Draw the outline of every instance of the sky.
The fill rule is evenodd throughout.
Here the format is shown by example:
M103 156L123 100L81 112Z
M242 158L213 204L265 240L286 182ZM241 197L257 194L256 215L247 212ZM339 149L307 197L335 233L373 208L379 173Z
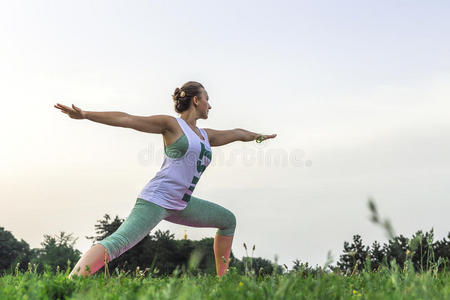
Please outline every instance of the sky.
M450 211L450 25L450 3L446 1L135 1L1 1L0 6L0 98L1 104L0 225L35 248L40 247L44 234L56 235L63 230L79 238L74 246L84 253L93 243L84 237L95 235L95 224L107 214L125 219L131 211L140 191L161 167L163 158L162 136L83 120L73 120L52 106L57 103L77 106L86 111L121 111L140 116L163 114L177 117L171 97L175 88L190 80L201 82L208 92L211 109L207 120L198 119L197 127L222 130L237 128L278 136L259 144L252 142L236 142L213 149L213 158L196 187L194 196L228 207L237 217L237 225L232 251L240 260L246 253L242 243L256 247L254 255L291 266L295 259L323 266L330 250L335 263L343 252L343 243L359 233L367 246L374 241L387 242L387 237L382 228L369 221L368 197L374 198L382 218L390 219L396 233L409 237L417 231L434 230L436 240L445 237L450 229L446 212ZM180 240L186 232L190 239L213 237L217 229L187 227L163 221L154 229L169 230Z

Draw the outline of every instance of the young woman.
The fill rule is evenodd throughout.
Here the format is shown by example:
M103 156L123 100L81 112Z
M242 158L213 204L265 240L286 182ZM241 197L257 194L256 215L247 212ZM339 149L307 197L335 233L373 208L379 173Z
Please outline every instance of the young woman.
M93 274L103 266L105 261L110 262L131 248L144 238L162 220L189 226L218 228L214 241L214 251L217 275L222 277L227 271L236 222L234 214L222 206L193 196L192 193L206 167L210 164L212 156L211 147L224 145L236 141L254 141L260 142L265 139L274 138L277 134L263 135L242 129L218 130L196 127L197 119L208 119L208 113L211 108L207 92L199 82L189 81L180 88L176 88L172 97L175 103L175 109L181 116L177 118L168 115L136 116L121 112L102 112L84 111L72 104L72 108L58 103L54 106L73 119L85 119L109 125L135 129L143 132L163 134L165 154L163 166L141 191L129 216L114 233L91 247L79 260L70 274L69 279L74 275L85 276ZM90 273L85 267L89 265Z

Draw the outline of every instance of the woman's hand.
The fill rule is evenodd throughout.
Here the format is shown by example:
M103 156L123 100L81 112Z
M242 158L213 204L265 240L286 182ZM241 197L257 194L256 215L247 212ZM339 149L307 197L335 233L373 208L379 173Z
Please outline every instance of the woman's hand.
M260 143L264 140L272 138L274 138L278 135L277 134L265 135L261 135L263 134L259 135L256 138L256 142Z
M61 111L62 112L68 114L69 116L70 117L74 119L85 119L85 112L72 104L72 106L73 108L57 103L54 107L60 109Z

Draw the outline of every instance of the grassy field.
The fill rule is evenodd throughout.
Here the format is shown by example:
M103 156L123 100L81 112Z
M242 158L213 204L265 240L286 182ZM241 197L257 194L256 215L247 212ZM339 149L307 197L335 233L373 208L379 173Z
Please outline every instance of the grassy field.
M40 275L30 270L24 273L18 272L0 277L0 299L157 299L321 299L450 299L450 278L448 271L438 272L434 270L422 273L415 273L406 266L402 271L395 263L392 267L381 267L378 272L363 272L349 276L344 276L337 273L326 272L314 274L307 274L301 271L278 274L262 277L251 273L247 276L239 274L233 268L224 276L220 278L209 275L196 275L180 274L177 269L172 276L161 278L152 277L142 271L126 274L117 272L112 277L102 273L97 273L90 277L76 277L72 279L67 278L68 272L51 272L47 271Z

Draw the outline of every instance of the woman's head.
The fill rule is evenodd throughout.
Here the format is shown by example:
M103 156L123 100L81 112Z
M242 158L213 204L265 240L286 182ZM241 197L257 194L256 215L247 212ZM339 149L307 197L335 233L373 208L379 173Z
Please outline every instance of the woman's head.
M191 110L196 110L200 118L207 118L209 109L212 109L208 102L209 98L207 93L202 84L194 81L188 81L180 88L176 88L172 97L174 102L174 106L177 113L181 114L186 111Z

